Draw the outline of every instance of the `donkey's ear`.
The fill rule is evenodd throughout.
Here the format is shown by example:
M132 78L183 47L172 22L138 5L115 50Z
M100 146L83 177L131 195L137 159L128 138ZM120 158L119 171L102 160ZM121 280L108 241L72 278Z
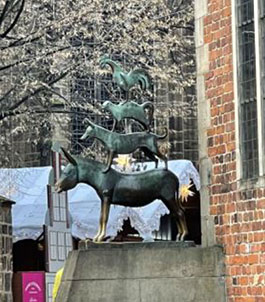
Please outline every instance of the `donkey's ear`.
M83 120L83 124L88 125L94 127L93 121L92 123L88 118L86 118Z
M76 166L77 164L76 160L69 154L71 153L68 153L62 146L61 149L65 158L72 164Z

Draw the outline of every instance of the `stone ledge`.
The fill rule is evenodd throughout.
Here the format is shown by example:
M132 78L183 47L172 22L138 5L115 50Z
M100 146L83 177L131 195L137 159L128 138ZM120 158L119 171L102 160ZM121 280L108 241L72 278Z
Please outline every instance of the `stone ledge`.
M196 244L192 241L177 242L173 241L169 241L143 242L110 242L94 243L93 241L89 241L81 240L78 246L79 250L87 250L96 248L103 249L111 249L116 248L121 249L148 248L181 248L196 247Z
M62 282L58 295L58 301L71 302L150 302L172 301L193 302L225 302L224 269L224 256L221 246L206 248L199 247L189 242L180 243L172 242L154 242L152 243L107 243L97 244L93 243L83 244L84 249L76 250L70 253L65 266Z

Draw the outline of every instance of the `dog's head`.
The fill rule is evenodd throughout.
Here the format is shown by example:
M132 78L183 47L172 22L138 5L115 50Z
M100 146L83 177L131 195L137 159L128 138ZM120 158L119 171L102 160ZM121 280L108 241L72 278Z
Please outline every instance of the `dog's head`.
M92 137L94 134L95 124L91 122L87 117L84 121L84 123L88 124L88 126L85 132L80 139L83 140L87 139L88 137Z

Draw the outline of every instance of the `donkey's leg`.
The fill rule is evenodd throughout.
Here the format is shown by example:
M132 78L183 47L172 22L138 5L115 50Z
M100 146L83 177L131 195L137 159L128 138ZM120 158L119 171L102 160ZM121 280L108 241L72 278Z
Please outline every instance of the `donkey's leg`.
M185 214L183 210L183 209L180 208L179 210L180 216L179 215L180 219L180 223L182 227L183 231L181 237L180 236L180 241L184 241L184 240L186 236L187 234L188 236L188 230L186 221Z
M102 227L103 215L103 205L104 201L102 199L101 204L101 208L100 215L99 224L98 231L94 238L93 237L93 242L97 242L98 241L98 237L99 237L102 231Z
M110 203L110 201L108 197L104 197L103 203L101 211L102 211L101 231L97 239L97 243L98 242L104 241L103 240L106 234L106 228L109 215Z
M180 223L179 218L174 215L175 219L176 219L176 223L178 231L177 235L176 236L176 241L179 242L184 231L181 224Z
M114 153L111 149L108 154L107 168L101 172L106 173L109 171L109 170L111 166L114 155Z
M175 198L168 200L163 200L163 201L173 215L174 215L176 219L176 223L178 228L179 233L177 236L177 241L184 241L185 237L188 233L188 231L185 216L183 209L178 206L178 201L175 200Z
M188 231L185 215L185 210L181 204L180 200L177 196L176 198L176 202L178 209L180 221L181 227L183 231L181 237L180 236L180 241L184 241L185 237L188 233Z
M183 232L181 224L180 225L176 209L173 205L172 207L170 201L166 200L168 199L162 199L163 202L166 206L170 212L170 214L174 216L175 220L175 222L177 226L178 233L176 237L176 241L180 241L180 238Z

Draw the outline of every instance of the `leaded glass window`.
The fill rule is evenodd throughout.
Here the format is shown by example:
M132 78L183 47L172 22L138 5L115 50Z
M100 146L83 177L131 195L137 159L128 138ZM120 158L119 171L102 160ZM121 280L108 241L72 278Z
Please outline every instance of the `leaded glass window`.
M71 108L71 130L72 134L71 141L71 145L72 153L77 154L81 153L84 148L91 147L94 141L92 138L82 142L80 139L84 133L87 126L83 122L85 118L89 118L93 122L101 126L111 130L113 126L113 118L110 116L102 115L102 111L101 106L105 101L110 100L117 103L124 99L124 94L117 87L115 83L113 83L111 74L104 75L100 80L96 80L91 75L75 75L72 81L71 94L71 99L73 104L77 105Z
M71 93L71 97L72 103L77 105L71 108L71 130L72 134L71 141L71 149L74 154L78 154L83 151L83 146L86 147L90 146L90 143L80 141L81 136L84 134L86 127L82 120L88 117L93 121L94 121L93 111L92 113L89 109L90 107L86 104L95 105L95 85L94 80L88 77L76 75L72 80Z
M240 108L240 119L241 141L242 162L243 178L246 179L257 177L259 172L258 165L258 156L257 111L256 86L255 50L254 12L254 5L253 0L242 0L238 2L238 29L239 51L239 86Z

